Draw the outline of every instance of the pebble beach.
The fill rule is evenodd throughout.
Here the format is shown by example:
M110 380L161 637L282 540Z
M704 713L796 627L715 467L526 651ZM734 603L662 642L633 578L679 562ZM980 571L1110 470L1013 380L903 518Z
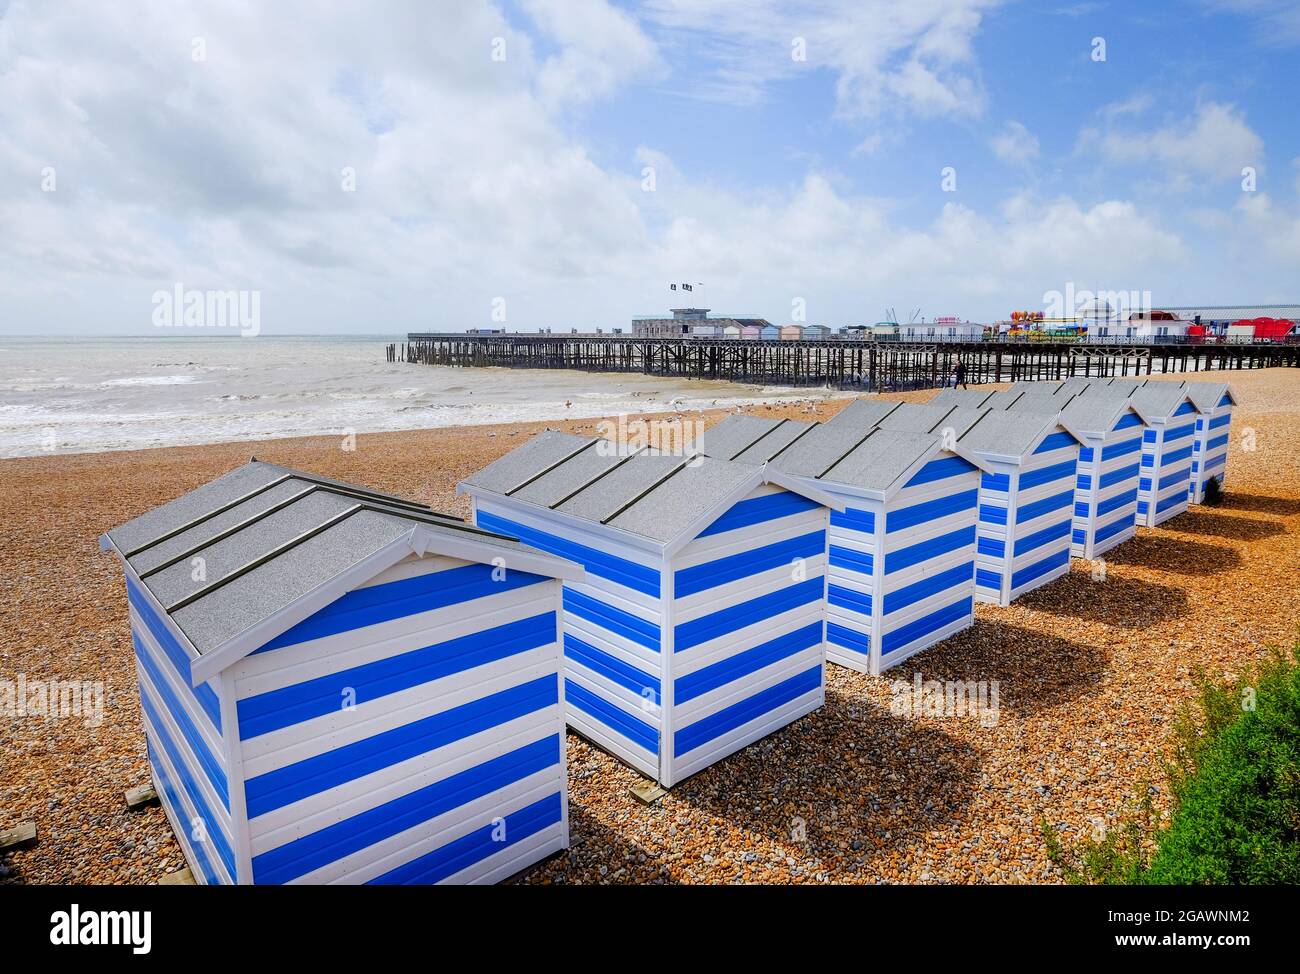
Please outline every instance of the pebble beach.
M1119 825L1140 796L1151 793L1158 814L1167 808L1163 768L1173 719L1194 696L1199 675L1226 679L1250 667L1273 645L1291 645L1300 625L1300 372L1279 369L1166 377L1226 379L1237 392L1223 506L1193 509L1107 553L1104 578L1076 560L1070 573L1003 608L979 605L976 624L876 678L828 665L825 707L675 786L654 804L644 805L628 791L643 778L572 732L567 736L572 848L515 877L521 883L1057 883L1064 879L1048 857L1041 826L1051 824L1068 843ZM245 462L252 456L406 496L464 517L469 511L455 484L545 427L595 435L596 419L471 426L0 460L0 679L102 681L104 717L95 728L78 718L0 717L0 831L31 820L39 830L36 844L0 857L0 883L155 883L185 864L160 807L128 812L122 793L149 780L121 567L97 547L100 534ZM896 681L910 684L922 681L998 681L997 720L898 712ZM818 397L743 408L760 416L827 420L849 400ZM712 425L725 409L682 414ZM926 391L884 397L922 403L934 393Z

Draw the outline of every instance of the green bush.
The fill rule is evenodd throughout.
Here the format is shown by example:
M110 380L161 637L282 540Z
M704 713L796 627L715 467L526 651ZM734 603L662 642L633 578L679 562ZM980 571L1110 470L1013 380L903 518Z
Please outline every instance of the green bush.
M1100 840L1083 842L1067 850L1053 830L1043 824L1049 854L1072 883L1135 884L1300 884L1300 666L1300 642L1290 658L1279 650L1263 662L1253 676L1224 687L1202 680L1199 705L1182 710L1174 725L1174 752L1167 768L1173 806L1167 827L1154 831L1149 797L1144 798L1119 828Z

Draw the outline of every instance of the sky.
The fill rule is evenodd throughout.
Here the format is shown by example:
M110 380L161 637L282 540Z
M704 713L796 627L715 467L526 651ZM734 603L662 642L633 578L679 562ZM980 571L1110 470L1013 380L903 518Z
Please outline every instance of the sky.
M263 334L614 328L686 303L729 314L838 326L920 314L988 321L1042 306L1053 291L1149 292L1155 307L1300 301L1300 5L1292 0L464 0L340 2L0 2L0 334L159 334L164 327L220 334L221 296L236 294Z

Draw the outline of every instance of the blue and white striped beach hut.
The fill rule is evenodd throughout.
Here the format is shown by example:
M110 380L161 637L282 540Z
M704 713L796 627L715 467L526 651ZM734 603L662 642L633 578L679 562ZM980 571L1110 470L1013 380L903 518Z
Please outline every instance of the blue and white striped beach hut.
M124 568L151 777L195 880L204 884L491 882L505 878L569 844L559 636L562 579L580 579L578 566L401 499L255 460L104 535L101 546L117 553Z
M845 509L831 512L827 598L827 659L875 675L971 624L973 617L975 537L980 468L959 445L945 450L941 435L874 428L866 431L851 422L816 425L771 459L766 467L820 488L839 500Z
M1078 396L1071 400L1060 415L1060 422L1082 442L1078 462L1071 550L1072 556L1091 560L1136 534L1136 509L1143 437L1145 425L1125 394L1097 392Z
M1189 501L1189 485L1193 460L1196 410L1183 383L1174 381L1147 382L1135 389L1129 400L1147 425L1144 431L1136 518L1139 526L1154 527L1187 509Z
M1012 407L1010 411L990 410L961 437L960 444L984 463L980 485L975 584L976 599L1004 606L1023 594L1069 572L1077 467L1081 440L1060 421L1060 411L1034 412Z
M643 449L632 453L610 441L546 431L460 484L472 499L476 524L585 565L586 579L564 585L565 696L569 726L667 788L820 706L824 697L824 599L828 505L837 503L824 492L760 465L698 455L676 456ZM783 430L765 429L770 447L805 427L796 423ZM732 439L737 453L754 444Z
M1228 383L1208 381L1187 383L1187 392L1197 410L1189 488L1189 502L1198 504L1203 502L1206 481L1217 478L1221 487L1226 473L1232 407L1237 403L1236 393Z

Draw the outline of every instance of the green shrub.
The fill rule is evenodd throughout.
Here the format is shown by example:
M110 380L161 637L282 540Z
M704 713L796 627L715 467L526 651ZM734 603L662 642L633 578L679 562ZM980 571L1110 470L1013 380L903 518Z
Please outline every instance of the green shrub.
M1300 884L1300 666L1300 642L1290 659L1279 649L1263 662L1253 676L1224 687L1202 679L1198 705L1182 709L1173 726L1174 748L1167 770L1172 801L1170 823L1159 831L1153 829L1149 792L1119 828L1099 840L1086 840L1067 850L1049 825L1042 825L1049 855L1072 883L1129 884Z

